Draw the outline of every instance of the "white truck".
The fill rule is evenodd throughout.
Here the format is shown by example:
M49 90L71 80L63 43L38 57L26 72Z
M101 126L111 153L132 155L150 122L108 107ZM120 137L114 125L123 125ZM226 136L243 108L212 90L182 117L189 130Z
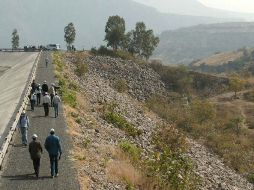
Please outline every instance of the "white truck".
M47 50L60 50L60 45L58 44L48 44L46 47Z

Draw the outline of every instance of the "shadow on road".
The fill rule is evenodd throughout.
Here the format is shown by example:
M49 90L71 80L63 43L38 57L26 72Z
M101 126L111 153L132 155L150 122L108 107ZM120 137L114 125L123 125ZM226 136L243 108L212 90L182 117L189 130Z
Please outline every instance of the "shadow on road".
M12 145L14 147L27 147L22 144L9 144Z
M38 115L36 116L32 116L32 118L42 118L43 117L44 118L46 116L42 115Z
M33 174L35 173L32 173L28 174L19 175L7 176L2 176L2 178L6 178L10 180L38 180L42 179L41 180L45 179L49 179L52 177L48 176L39 176L39 178L35 178L37 177Z

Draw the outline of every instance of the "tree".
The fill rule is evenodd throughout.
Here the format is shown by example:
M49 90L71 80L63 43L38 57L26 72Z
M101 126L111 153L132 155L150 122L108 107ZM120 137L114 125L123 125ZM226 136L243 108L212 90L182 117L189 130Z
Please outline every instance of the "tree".
M159 42L159 38L154 36L153 31L154 30L146 30L146 26L143 22L140 22L136 23L135 31L132 31L133 39L132 45L131 45L133 52L143 57L148 60L155 48L158 44Z
M245 82L241 78L240 79L238 75L234 75L230 78L229 83L230 89L234 91L235 93L235 98L236 96L238 91L242 90L244 87Z
M65 33L64 37L67 44L67 49L70 49L71 46L75 40L76 32L75 28L73 23L69 23L64 29L64 33Z
M154 36L153 31L151 30L149 30L144 33L144 37L142 47L142 54L141 54L147 61L152 54L154 50L157 46L159 42L159 38Z
M118 47L122 44L120 43L124 40L125 34L125 23L124 19L116 15L117 16L110 16L106 24L105 30L106 34L105 37L105 41L107 41L107 46L108 46L112 47L114 51L118 49Z
M12 33L12 49L17 49L19 46L19 35L17 29L14 29Z

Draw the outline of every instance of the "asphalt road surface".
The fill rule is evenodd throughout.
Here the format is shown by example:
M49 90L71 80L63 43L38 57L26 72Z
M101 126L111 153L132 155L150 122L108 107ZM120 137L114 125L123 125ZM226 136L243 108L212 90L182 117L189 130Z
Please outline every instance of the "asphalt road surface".
M64 120L62 107L60 107L59 118L54 118L54 113L53 108L50 108L49 117L44 117L43 106L36 106L34 112L30 111L30 106L27 111L30 120L31 126L28 131L28 138L30 143L32 134L36 133L38 136L38 140L44 145L45 140L48 135L51 128L54 128L58 137L59 135L63 151L62 159L59 162L59 176L53 179L51 178L50 171L50 166L48 154L44 148L41 161L41 165L39 179L36 179L35 175L32 174L33 170L32 161L29 155L28 148L21 145L21 136L17 131L12 146L10 147L1 172L0 183L0 189L3 190L80 190L77 177L77 173L69 156L69 152L71 149L71 138L68 134L66 124ZM36 77L36 82L41 84L45 79L50 84L55 81L53 70L53 65L50 63L46 69L45 62L46 53L43 53L38 66Z
M26 86L26 83L29 78L30 73L33 66L38 53L12 52L0 52L0 109L0 143L4 137L3 133L7 127L8 124L13 115L20 100L23 92Z

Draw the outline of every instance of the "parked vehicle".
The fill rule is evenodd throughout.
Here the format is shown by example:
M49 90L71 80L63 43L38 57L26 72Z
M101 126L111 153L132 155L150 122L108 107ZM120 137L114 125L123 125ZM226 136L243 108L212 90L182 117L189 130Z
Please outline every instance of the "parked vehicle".
M36 46L30 46L32 45L28 46L24 46L24 51L36 51L37 50Z
M47 50L60 50L60 45L58 44L49 44L46 46Z

